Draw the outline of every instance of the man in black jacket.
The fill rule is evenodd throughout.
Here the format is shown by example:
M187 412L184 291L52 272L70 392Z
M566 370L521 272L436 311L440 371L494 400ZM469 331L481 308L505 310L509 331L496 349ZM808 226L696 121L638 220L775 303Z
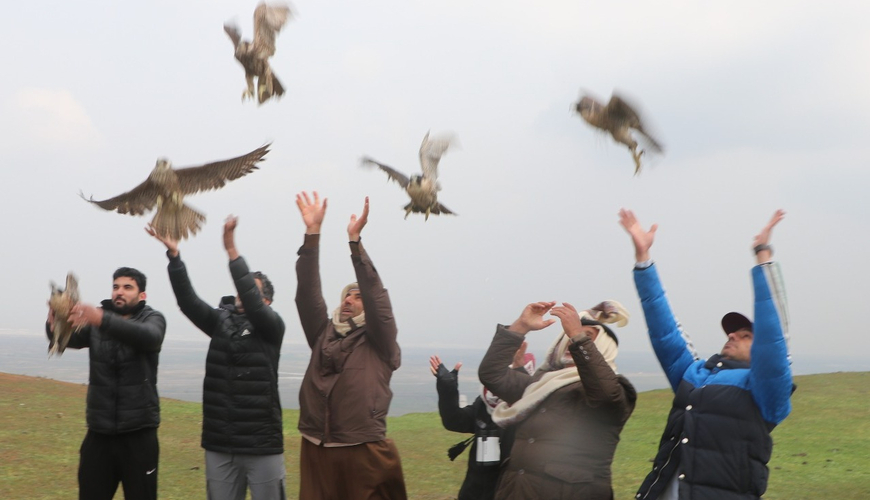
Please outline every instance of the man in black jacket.
M213 308L196 295L179 254L177 242L148 228L147 232L165 244L170 262L167 268L180 310L199 328L211 338L207 355L203 394L203 427L201 444L205 451L208 500L231 500L244 498L246 490L250 489L252 500L281 500L285 498L284 477L282 413L277 385L279 356L285 328L282 318L270 307L275 289L264 274L250 271L235 247L234 234L238 218L230 216L225 222L223 241L230 261L229 267L238 295L223 297L218 308Z
M79 499L84 500L109 500L113 497L121 481L126 500L157 499L157 469L159 452L157 431L160 421L158 396L156 387L158 358L166 328L164 316L145 304L146 276L134 268L123 267L114 272L112 298L104 300L99 308L80 302L71 309L69 319L79 330L71 335L67 348L89 348L89 379L86 417L88 430L80 450L79 479ZM50 310L45 332L52 343L54 319Z

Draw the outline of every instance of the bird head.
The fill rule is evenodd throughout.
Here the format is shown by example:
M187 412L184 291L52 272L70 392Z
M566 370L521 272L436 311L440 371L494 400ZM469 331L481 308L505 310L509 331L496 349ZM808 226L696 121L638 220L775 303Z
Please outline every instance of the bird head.
M172 169L172 165L170 160L166 158L159 158L156 163L155 168L156 171L166 171Z
M601 105L592 98L588 96L583 96L577 103L575 107L576 112L582 116L580 117L586 118L598 110Z

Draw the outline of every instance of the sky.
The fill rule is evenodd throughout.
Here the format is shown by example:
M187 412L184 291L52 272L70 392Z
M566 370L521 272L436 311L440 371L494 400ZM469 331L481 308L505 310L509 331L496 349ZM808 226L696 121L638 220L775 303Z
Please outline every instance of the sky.
M268 273L276 289L274 306L288 324L285 345L306 350L295 307L295 260L305 229L294 202L296 192L317 190L329 200L321 251L323 285L330 310L338 305L340 288L354 280L345 231L349 218L369 195L372 213L361 237L391 295L402 346L486 348L498 323L511 323L527 303L542 300L566 301L583 310L607 298L621 301L632 315L629 325L617 331L623 350L651 352L632 277L633 247L616 219L620 207L633 209L644 225L660 224L652 250L673 308L703 356L718 352L725 340L718 322L731 309L752 315L751 241L778 207L788 212L770 240L783 270L789 298L794 367L818 357L860 359L870 346L863 310L868 275L870 154L870 29L870 4L863 2L782 1L542 2L449 0L296 1L293 16L279 36L272 66L288 93L261 106L240 100L245 78L221 25L233 20L250 39L255 1L46 2L13 3L4 8L3 59L7 76L0 81L0 151L5 179L0 186L0 229L3 235L0 332L33 332L35 342L45 342L42 331L50 280L62 282L68 270L77 273L85 303L109 297L112 271L121 266L134 266L148 275L148 303L168 316L167 342L203 336L179 312L166 275L164 247L142 230L150 219L101 211L77 197L111 198L140 184L162 156L180 168L240 155L271 141L273 147L261 169L216 191L190 196L186 201L209 217L201 232L179 246L196 290L209 303L234 292L222 243L222 222L229 213L239 216L236 245L251 267ZM644 157L644 170L635 178L629 152L570 111L583 91L607 100L615 90L638 104L653 134L666 147L663 155ZM419 172L418 149L424 134L455 133L459 143L441 159L439 201L460 215L403 218L407 196L381 172L359 166L365 154L408 174ZM529 335L531 350L541 355L558 332L558 325Z

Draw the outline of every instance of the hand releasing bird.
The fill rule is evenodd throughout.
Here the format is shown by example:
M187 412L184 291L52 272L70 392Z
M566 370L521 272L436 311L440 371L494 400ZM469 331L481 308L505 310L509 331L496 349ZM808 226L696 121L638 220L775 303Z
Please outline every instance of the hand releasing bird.
M269 151L270 143L240 157L209 163L201 166L173 169L169 159L160 158L146 180L130 191L103 201L83 198L105 210L114 210L122 214L141 215L157 206L157 211L150 225L157 234L179 241L198 231L205 220L205 216L184 203L184 196L203 191L222 188L227 182L237 179L259 168L257 165Z
M453 136L447 136L431 139L427 131L420 148L419 155L422 168L422 175L413 175L409 178L392 168L367 157L362 158L363 165L376 165L388 174L389 178L395 181L407 192L412 201L402 208L406 211L405 220L411 212L418 213L424 213L427 221L430 214L456 214L437 201L437 192L441 190L438 180L438 165L441 158L453 142Z
M228 23L224 25L224 29L233 42L235 49L235 57L244 68L247 86L242 95L242 100L254 97L254 87L253 78L257 76L257 98L259 105L274 96L278 98L284 94L285 90L270 68L269 59L275 52L275 39L278 33L291 15L291 11L287 5L268 5L262 2L256 7L254 14L254 36L252 42L241 40L239 29L234 25Z
M584 95L574 108L588 124L599 129L609 132L616 141L626 145L631 152L636 166L635 175L639 173L641 168L640 157L644 154L644 150L637 151L638 144L632 136L631 131L633 129L640 133L653 151L658 153L662 152L662 146L644 130L639 115L625 100L614 94L606 106L603 105L592 97Z
M60 290L54 282L50 282L51 294L48 303L51 315L53 337L49 346L49 357L55 354L61 355L65 349L73 332L79 331L82 327L73 327L69 319L71 310L79 301L79 296L77 280L74 273L67 273L65 289Z

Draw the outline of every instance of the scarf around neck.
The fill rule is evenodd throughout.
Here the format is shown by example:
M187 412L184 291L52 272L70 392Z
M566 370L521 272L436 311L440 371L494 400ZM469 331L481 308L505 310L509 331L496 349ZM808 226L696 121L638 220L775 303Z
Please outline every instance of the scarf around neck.
M359 288L358 283L354 282L345 286L341 293L339 305L334 311L332 318L332 322L336 332L340 337L345 337L349 332L365 325L365 312L363 311L358 315L343 322L340 319L342 304L350 290Z

